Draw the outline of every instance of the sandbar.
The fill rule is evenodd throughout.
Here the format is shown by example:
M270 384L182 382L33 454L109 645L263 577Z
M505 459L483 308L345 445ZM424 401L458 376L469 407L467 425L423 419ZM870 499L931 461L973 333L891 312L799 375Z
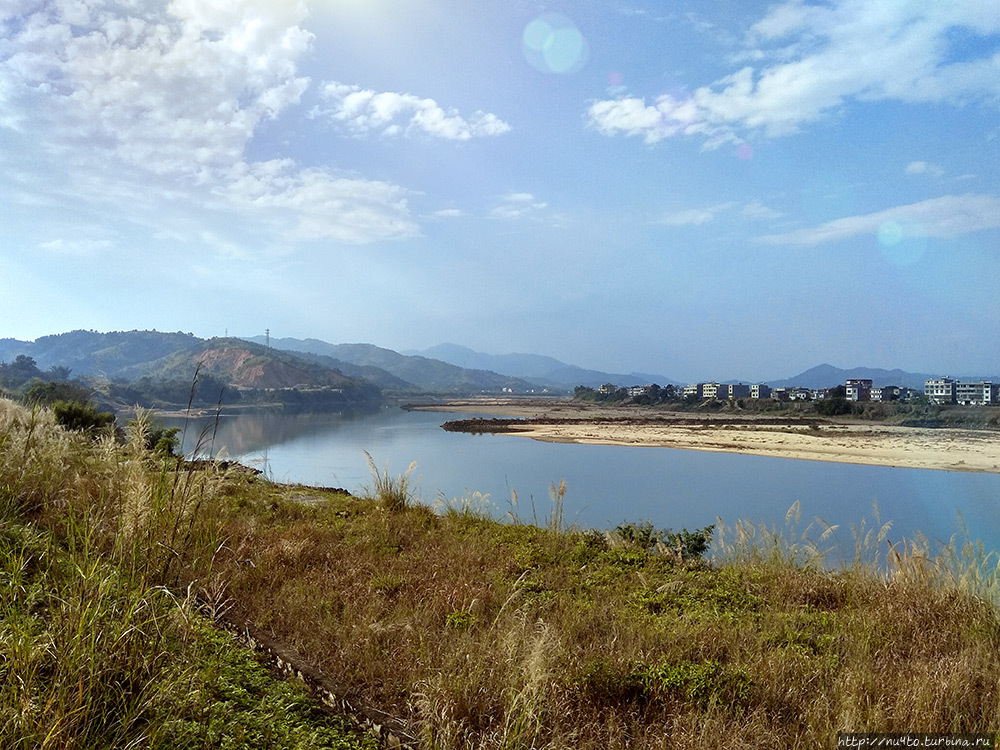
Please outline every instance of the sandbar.
M567 401L521 401L514 399L481 399L411 407L416 409L502 416L521 420L491 429L484 421L482 432L494 431L550 442L631 446L645 446L920 469L1000 473L1000 432L991 430L909 427L870 422L824 419L775 418L767 415L737 417L730 413L699 414L638 407L604 407Z

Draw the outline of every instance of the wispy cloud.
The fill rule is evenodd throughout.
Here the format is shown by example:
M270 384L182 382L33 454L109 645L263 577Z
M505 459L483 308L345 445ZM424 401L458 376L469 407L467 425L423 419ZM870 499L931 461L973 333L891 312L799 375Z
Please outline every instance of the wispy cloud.
M965 103L971 101L997 102L1000 97L1000 53L967 59L955 58L955 46L948 41L956 30L981 37L1000 32L1000 14L984 12L982 3L868 3L847 0L815 6L793 0L772 6L764 18L751 27L742 58L763 63L758 67L746 66L684 97L662 95L649 102L637 96L592 102L587 113L589 125L605 135L636 136L651 144L669 137L697 135L705 139L705 148L742 140L749 132L781 137L839 110L849 102L890 100L911 103Z
M922 161L913 161L908 164L904 171L906 175L913 176L928 175L934 177L940 177L944 175L945 171L940 165L929 163Z
M512 220L531 218L538 218L540 212L547 208L548 203L537 200L532 193L510 193L502 197L500 203L490 211L489 215L493 218Z
M732 209L736 204L732 202L726 202L707 207L678 209L666 213L656 220L656 224L674 227L687 226L700 226L713 220L721 213Z
M112 243L108 240L78 239L59 239L43 242L38 246L43 250L71 256L89 256L111 247Z
M460 140L501 135L511 130L511 126L492 113L477 111L468 117L463 117L454 109L445 110L436 101L406 93L378 92L338 82L329 82L322 87L321 95L331 106L326 109L314 109L313 116L325 117L359 135L375 132L388 136L418 132L434 137L450 140Z
M460 209L451 208L449 209L443 209L432 212L429 217L433 219L442 219L462 217L466 215L464 211Z
M752 201L744 206L740 213L744 216L751 219L764 220L776 219L782 217L783 213L767 206L758 201Z
M896 238L953 238L981 230L1000 228L1000 198L991 195L966 194L944 196L863 215L848 216L815 226L780 234L761 236L758 241L766 244L811 246L867 234L875 234L889 226Z

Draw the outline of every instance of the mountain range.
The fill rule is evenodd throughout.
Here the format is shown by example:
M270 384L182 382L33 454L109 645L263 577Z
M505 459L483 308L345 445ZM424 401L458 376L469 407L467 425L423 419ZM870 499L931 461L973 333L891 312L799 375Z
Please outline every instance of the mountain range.
M577 384L595 388L607 383L630 385L655 383L659 385L681 384L663 375L634 372L626 374L617 374L588 369L566 363L548 356L533 354L511 354L495 355L478 352L466 347L450 343L444 343L422 351L413 351L405 353L437 359L463 368L475 368L523 378L532 382L554 388L572 390Z
M594 388L601 385L680 384L664 375L637 372L618 374L588 369L538 354L487 354L454 344L443 344L418 352L403 353L369 344L332 344L318 339L272 338L257 337L201 339L190 333L147 331L96 332L80 330L27 341L0 338L0 362L11 362L19 355L31 356L42 370L55 366L70 367L74 376L97 376L130 381L145 377L182 380L190 378L196 366L222 381L239 388L354 387L361 383L392 393L433 393L442 394L567 392L579 384ZM772 387L822 388L844 383L849 378L869 378L877 385L898 385L922 389L925 380L939 375L861 367L842 369L825 363L783 380L768 381Z
M347 374L355 373L365 378L363 368L374 377L376 372L386 373L394 379L392 386L387 383L382 387L401 390L421 390L431 392L500 392L506 388L520 393L541 389L537 383L520 378L481 369L457 366L440 360L417 355L404 355L392 350L368 344L332 344L316 339L271 338L268 344L273 348L329 358L339 363L340 369ZM264 337L256 336L246 340L261 344L265 342Z

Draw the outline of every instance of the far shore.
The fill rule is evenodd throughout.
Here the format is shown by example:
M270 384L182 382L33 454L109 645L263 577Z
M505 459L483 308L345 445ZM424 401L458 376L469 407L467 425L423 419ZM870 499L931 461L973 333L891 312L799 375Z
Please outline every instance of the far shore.
M659 447L920 469L1000 473L1000 432L968 429L905 427L868 422L815 418L775 417L771 415L735 415L728 413L673 412L644 407L607 407L564 400L492 399L464 400L408 407L419 410L492 415L518 419L513 424L484 422L466 426L464 431L499 432L550 442Z

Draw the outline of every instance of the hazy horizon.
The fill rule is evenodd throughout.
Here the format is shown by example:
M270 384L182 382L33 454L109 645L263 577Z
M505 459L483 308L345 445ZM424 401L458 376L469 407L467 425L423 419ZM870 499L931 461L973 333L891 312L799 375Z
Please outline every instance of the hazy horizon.
M592 370L658 373L678 380L735 376L751 381L789 377L821 363L947 374L1000 372L994 339L1000 324L1000 17L987 1L863 3L857 0L695 3L642 1L486 4L447 0L417 7L380 0L237 0L223 6L180 0L109 6L87 0L16 1L0 10L0 217L0 336L28 340L72 329L189 331L200 337L261 334L422 350L450 340L483 353L539 353Z
M987 378L998 379L1000 373L951 371L945 372L932 372L894 367L878 368L862 363L847 365L823 361L794 372L773 373L771 377L755 378L742 378L738 372L707 372L700 369L694 373L670 373L646 371L631 366L626 361L608 369L593 367L587 362L561 361L542 351L528 352L488 352L478 351L454 342L441 342L437 345L422 349L403 348L395 351L405 356L421 356L451 362L457 366L495 371L529 380L546 376L514 370L509 367L494 367L489 364L465 363L434 351L438 347L458 347L474 355L503 358L536 357L551 359L569 366L591 371L601 371L608 375L651 377L653 382L664 384L670 381L683 384L702 382L715 382L773 383L780 381L790 381L817 368L830 367L843 371L864 370L900 371L910 375L946 376L969 379ZM271 346L294 351L310 351L308 346L296 347L290 343L317 340L323 344L356 346L373 346L377 348L390 349L375 342L344 342L324 341L315 337L292 337L270 336ZM226 331L222 336L263 345L267 339L265 334L239 334ZM37 338L60 336L82 330L100 335L123 332L119 331L98 331L90 329L75 329L42 335ZM185 331L157 331L153 329L142 329L169 335L173 334L196 335ZM0 342L17 338L0 336ZM647 384L637 380L626 385ZM20 340L35 343L37 339Z

